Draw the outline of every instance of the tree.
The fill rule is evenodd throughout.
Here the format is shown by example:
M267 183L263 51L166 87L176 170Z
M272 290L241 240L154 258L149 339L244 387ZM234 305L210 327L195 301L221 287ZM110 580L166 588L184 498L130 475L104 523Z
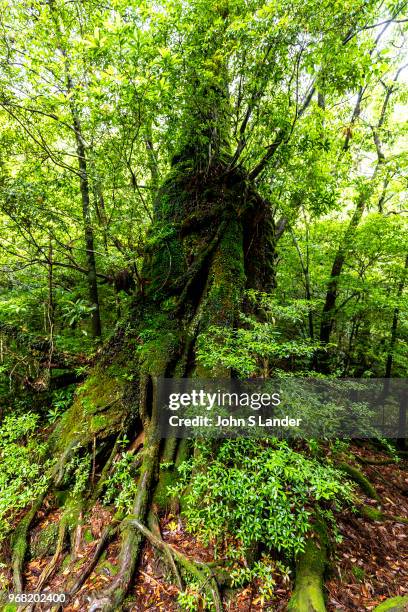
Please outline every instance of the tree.
M267 376L286 359L309 359L316 349L313 295L316 275L308 225L306 260L295 232L303 218L317 219L348 203L339 190L349 188L355 208L345 232L337 226L338 248L324 259L326 275L319 287L324 300L320 322L320 342L326 346L341 309L356 303L347 295L339 309L340 280L366 210L378 187L373 179L380 175L387 190L393 180L383 177L384 157L381 137L394 84L384 84L385 95L378 122L357 137L358 148L354 158L354 141L368 84L376 106L384 79L401 58L384 58L376 33L390 23L391 41L403 39L402 6L374 1L341 2L327 8L319 2L205 1L186 3L170 0L151 6L143 2L95 4L49 2L17 5L7 16L17 32L14 40L6 30L1 39L6 58L1 77L5 85L2 121L14 129L20 125L30 144L12 134L13 149L24 154L16 172L21 192L12 193L16 182L10 167L4 176L9 195L2 207L4 218L11 219L20 243L10 251L12 259L46 267L51 306L57 266L86 275L94 336L101 335L98 280L113 280L107 262L114 248L116 273L121 263L131 268L136 279L127 315L115 328L71 406L57 420L47 448L56 459L47 484L20 523L13 539L14 586L20 589L29 527L45 496L80 469L93 464L89 495L74 488L67 503L76 519L99 497L123 432L144 443L138 458L138 482L129 519L118 514L102 537L88 566L70 588L71 595L79 590L111 536L121 526L121 546L118 572L107 588L91 603L91 610L120 610L132 580L145 536L166 554L165 544L146 527L153 501L158 502L179 463L192 451L185 442L158 439L158 381L161 377L232 376L240 369L231 349L226 360L205 361L201 347L213 337L235 338L239 330L265 323L268 315L266 304L247 297L274 291L279 297L291 290L278 278L289 278L288 262L300 261L305 288L298 282L293 293L306 299L307 339L287 342L270 363L271 352L257 355L246 374L258 374L258 360ZM32 172L31 181L50 198L53 179L62 181L57 219L37 201L33 220L27 217L26 198L30 191L21 179ZM371 180L359 177L350 185L349 175L362 152L370 151L372 140L378 157ZM204 576L215 605L220 610L220 597L213 577L191 564L186 570ZM300 312L282 298L279 312L292 309L291 327L285 324L287 335L297 324ZM81 253L77 256L67 235L82 231ZM32 26L33 42L25 49L22 29ZM319 588L325 563L323 553L315 567ZM175 576L187 559L169 557ZM55 568L58 555L40 579L41 586ZM310 591L302 587L294 599L310 600ZM286 229L291 228L291 252L285 254ZM63 229L62 211L74 212ZM317 553L311 538L304 554ZM80 196L81 207L72 207L72 196ZM324 534L319 534L321 550L326 547ZM398 299L403 297L404 283L397 288ZM326 221L323 232L336 230ZM342 337L354 342L346 328ZM357 104L349 103L348 96L357 96ZM100 481L94 481L99 461ZM366 280L360 272L356 285Z

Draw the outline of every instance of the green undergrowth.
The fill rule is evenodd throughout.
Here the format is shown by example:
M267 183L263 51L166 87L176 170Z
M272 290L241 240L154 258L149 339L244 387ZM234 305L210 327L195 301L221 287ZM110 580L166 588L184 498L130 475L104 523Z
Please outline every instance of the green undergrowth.
M223 441L215 453L209 444L201 442L195 456L180 466L180 481L176 488L177 492L183 499L183 509L188 529L206 544L213 544L227 550L227 556L232 560L247 556L261 543L264 552L277 551L285 559L292 559L299 553L304 552L307 535L314 530L314 517L319 513L334 527L333 511L353 502L353 486L345 479L343 474L328 463L305 455L294 450L285 442L238 439ZM230 534L234 534L233 545Z
M13 517L28 506L47 488L52 460L47 459L47 446L38 436L38 430L39 416L31 412L20 415L9 415L4 418L0 428L0 542L8 535L12 527L12 521Z

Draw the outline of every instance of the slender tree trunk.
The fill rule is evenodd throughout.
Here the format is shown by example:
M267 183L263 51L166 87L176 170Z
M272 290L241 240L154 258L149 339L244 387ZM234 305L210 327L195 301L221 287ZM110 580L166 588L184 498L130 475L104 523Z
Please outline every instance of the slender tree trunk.
M398 306L396 306L393 312L393 316L391 328L391 334L387 357L384 378L391 378L393 362L394 351L397 339L397 335L399 320L399 315L400 311ZM396 296L398 300L402 295L405 285L408 268L408 255L407 253L405 260L404 268L400 282L398 286Z
M312 296L310 279L309 264L309 247L308 242L309 238L308 231L308 227L306 224L306 258L304 258L297 240L292 229L291 231L292 239L299 257L300 264L304 278L305 288L305 298L309 304L308 313L308 326L309 336L312 341L314 338L314 330L313 313L311 308L310 303Z
M361 220L367 204L373 192L376 178L385 161L385 157L382 147L380 132L384 124L391 95L395 89L395 85L400 73L399 69L394 78L393 85L387 87L378 121L376 127L372 129L374 142L377 154L377 161L368 185L360 189L355 209L342 241L337 251L332 267L326 293L325 301L322 312L320 330L320 340L323 346L328 344L334 323L335 308L339 290L339 281L348 252L354 240L356 230ZM315 360L315 366L322 371L328 371L329 367L327 352L321 351ZM353 121L359 116L361 111L360 107L364 89L363 87L360 91L353 116ZM344 150L349 147L349 135L347 135Z
M69 58L64 43L60 24L56 7L53 0L48 0L49 7L59 40L59 49L64 58L65 72L65 81L67 92L69 95L69 104L75 136L76 147L80 180L79 188L80 186L85 249L86 253L89 300L92 309L91 316L91 332L93 337L97 338L101 336L102 331L101 324L96 265L95 256L90 197L90 188L86 154L86 148L78 109L75 98L75 90L73 84Z
M73 102L71 108L72 116L76 134L76 140L78 160L78 165L80 173L80 187L82 206L82 213L84 228L84 237L86 252L88 275L88 287L90 304L92 308L91 317L91 329L93 337L100 337L102 332L101 324L96 265L94 247L94 238L92 224L89 182L87 167L85 146L83 141L80 122Z
M338 294L340 278L348 251L353 242L356 230L360 222L364 212L366 204L366 193L360 193L356 207L345 234L336 254L331 270L329 284L328 282L325 301L322 312L322 317L320 329L320 341L326 345L329 341L334 322L334 311Z

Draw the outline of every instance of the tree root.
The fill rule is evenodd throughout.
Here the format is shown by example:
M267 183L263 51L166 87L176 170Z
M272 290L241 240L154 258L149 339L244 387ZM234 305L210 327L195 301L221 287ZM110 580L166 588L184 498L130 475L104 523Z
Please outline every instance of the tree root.
M103 612L113 612L121 609L121 606L130 585L137 563L143 540L141 532L133 529L131 525L127 525L123 530L122 539L122 544L119 559L119 572L109 587L91 602L89 612L95 612L99 609ZM144 453L137 493L135 499L133 509L133 516L136 520L144 521L147 516L151 490L156 472L159 453L159 441L155 438L157 431L153 424L153 432L144 448ZM156 421L152 418L154 425Z
M70 598L76 594L91 574L98 562L104 550L118 530L120 523L120 517L114 517L113 521L105 528L96 547L92 557L81 574L73 584L68 593Z
M206 563L190 559L171 545L166 543L155 535L138 520L131 518L127 521L137 528L151 543L155 547L164 553L177 583L178 588L182 591L183 587L182 580L178 571L177 564L187 574L197 579L201 587L205 589L212 599L216 612L222 612L223 607L216 579L212 570Z
M28 545L27 539L30 526L35 516L42 505L46 492L44 492L37 498L29 512L25 515L16 528L12 540L12 560L13 578L14 590L19 593L23 591L23 567Z
M361 489L367 496L379 502L380 502L380 497L376 489L359 469L345 462L338 463L338 468L348 475Z
M50 562L44 569L40 576L36 586L36 591L41 592L42 587L46 582L52 575L56 569L58 561L63 549L64 543L67 527L66 520L62 519L59 526L58 539L56 549L54 554Z
M387 520L403 524L408 524L408 518L399 516L391 515L383 512L379 509L367 505L359 506L359 511L362 516L370 520L375 521L382 522Z
M406 612L408 609L408 596L402 596L404 597L398 596L400 597L396 597L388 599L383 602L372 611L374 612Z
M304 552L298 556L296 567L295 587L287 608L288 612L326 612L326 609L323 590L324 583L323 578L327 563L327 541L326 530L323 523L319 522L316 529L315 537L309 537L306 542Z
M392 458L386 459L384 459L366 458L358 455L354 455L354 458L360 463L364 465L373 466L380 466L393 465L397 463L397 460Z
M175 579L177 585L180 590L183 590L183 583L175 562L173 554L170 548L162 539L158 537L151 531L135 519L129 519L127 522L135 527L150 541L152 545L158 549L163 553Z

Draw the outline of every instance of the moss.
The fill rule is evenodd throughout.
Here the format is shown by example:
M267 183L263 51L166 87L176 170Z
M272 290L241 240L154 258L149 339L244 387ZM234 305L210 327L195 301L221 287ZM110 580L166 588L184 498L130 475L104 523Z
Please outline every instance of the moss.
M243 258L243 244L242 225L236 221L228 224L213 260L210 272L210 281L211 285L206 300L206 318L205 325L233 325L240 307L245 283L245 278Z
M109 560L105 559L100 560L95 570L95 573L99 574L103 574L112 577L117 575L119 571L119 566L112 564Z
M385 601L375 608L373 612L406 612L408 609L408 596L402 597L398 596Z
M341 470L345 472L352 480L358 484L363 492L368 496L380 502L380 498L375 488L365 476L359 469L344 462L341 462L338 466Z
M169 489L175 485L177 481L178 476L176 472L172 469L165 469L160 471L159 481L158 482L154 492L153 501L154 506L156 506L158 510L167 510L172 501L172 495L170 495Z
M360 509L363 516L373 521L383 521L384 519L383 513L378 509L367 505L365 505Z
M151 329L150 337L143 344L139 351L140 367L140 371L155 376L159 376L164 374L169 360L176 357L179 351L181 339L180 334L173 322L163 321L162 329Z
M322 522L316 521L314 537L310 537L306 540L304 552L299 555L296 566L295 588L288 606L288 612L326 612L326 609L323 592L323 578L327 563L327 537L326 530Z
M86 543L90 543L94 541L94 536L93 538L92 531L88 528L86 529L85 529L83 534L83 538Z
M29 554L30 558L35 559L51 556L55 553L57 546L59 530L59 523L51 523L36 533L31 540L29 547Z
M51 439L51 446L55 452L61 453L75 442L83 446L91 442L95 435L102 439L117 431L120 424L130 411L124 400L127 383L122 374L129 371L129 364L121 370L117 364L106 368L95 368L88 379L79 389L70 408L62 416L55 429Z
M359 566L355 565L353 565L351 570L353 575L359 582L363 582L365 578L365 570Z
M65 505L66 502L69 495L69 491L65 489L61 490L61 489L54 491L54 494L56 502L57 507L61 507Z

